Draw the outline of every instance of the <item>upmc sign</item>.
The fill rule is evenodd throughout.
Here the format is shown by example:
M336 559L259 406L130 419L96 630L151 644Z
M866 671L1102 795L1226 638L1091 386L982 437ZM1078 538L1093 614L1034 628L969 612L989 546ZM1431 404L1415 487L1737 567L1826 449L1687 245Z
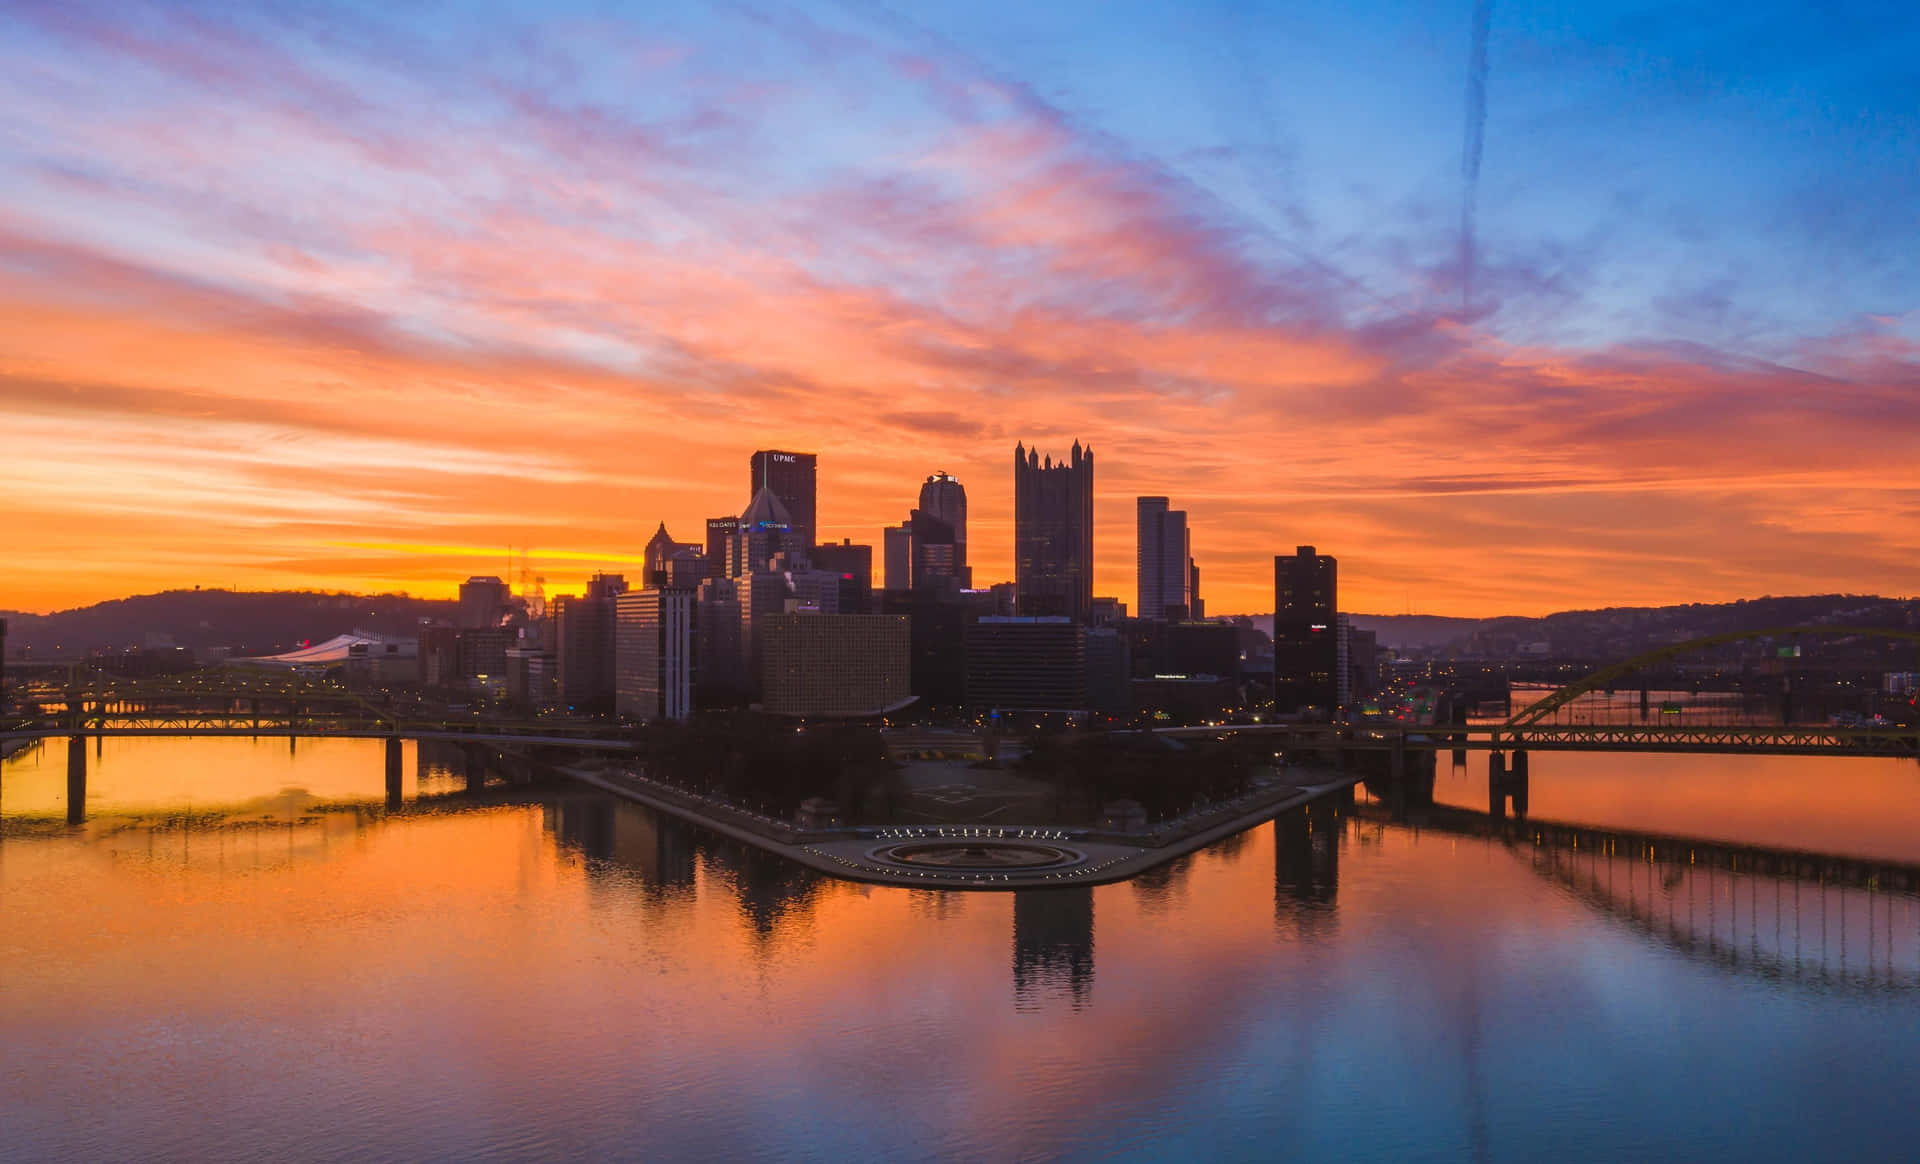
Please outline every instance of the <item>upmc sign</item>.
M774 452L770 454L771 460L777 463L783 463L792 464L797 463L797 457L792 454Z

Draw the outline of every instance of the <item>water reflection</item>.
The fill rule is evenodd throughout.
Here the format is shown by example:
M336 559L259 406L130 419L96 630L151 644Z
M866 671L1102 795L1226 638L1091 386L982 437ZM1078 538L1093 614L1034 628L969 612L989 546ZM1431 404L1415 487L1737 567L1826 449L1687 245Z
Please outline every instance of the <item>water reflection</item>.
M1294 940L1322 941L1336 932L1338 921L1336 907L1341 847L1347 842L1346 817L1341 810L1329 804L1316 813L1310 808L1292 811L1276 818L1271 827L1274 847L1274 917L1279 934Z
M1398 825L1383 805L1297 812L1126 885L1014 894L957 894L862 887L797 870L684 823L565 785L521 787L497 771L469 794L463 754L406 753L404 805L388 809L380 746L128 750L109 740L82 829L64 826L64 753L40 776L7 767L0 853L0 1065L7 1152L27 1158L314 1156L1049 1157L1062 1154L1269 1158L1277 1145L1317 1158L1537 1158L1544 1126L1573 1158L1899 1158L1920 1131L1908 1081L1920 1073L1920 899L1838 863L1797 879L1741 850L1738 862L1637 855L1617 831L1506 824L1434 805ZM207 775L197 789L169 775L192 761ZM1808 798L1852 795L1807 779ZM106 1086L111 1104L70 1102Z
M1049 1000L1065 1000L1077 1012L1090 1002L1094 976L1094 891L1091 887L1016 891L1013 895L1012 971L1014 1008L1022 1012L1042 1009Z
M1920 990L1920 866L1886 861L1540 821L1506 823L1439 805L1421 817L1422 829L1474 839L1502 850L1595 911L1681 953L1727 970L1770 980L1833 989ZM1359 811L1378 820L1388 816L1378 806L1366 806Z

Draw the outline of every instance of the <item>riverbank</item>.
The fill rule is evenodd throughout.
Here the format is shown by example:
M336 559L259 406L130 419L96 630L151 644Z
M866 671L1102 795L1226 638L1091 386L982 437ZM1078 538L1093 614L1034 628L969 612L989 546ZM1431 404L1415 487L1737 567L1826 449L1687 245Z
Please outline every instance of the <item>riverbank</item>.
M1291 769L1241 797L1139 833L1068 827L1005 825L878 826L806 829L656 781L632 770L561 767L559 771L575 780L701 826L816 870L846 880L901 887L999 891L1068 885L1087 886L1124 881L1291 810L1328 798L1347 799L1358 777L1338 772ZM918 864L915 859L928 852L955 865Z

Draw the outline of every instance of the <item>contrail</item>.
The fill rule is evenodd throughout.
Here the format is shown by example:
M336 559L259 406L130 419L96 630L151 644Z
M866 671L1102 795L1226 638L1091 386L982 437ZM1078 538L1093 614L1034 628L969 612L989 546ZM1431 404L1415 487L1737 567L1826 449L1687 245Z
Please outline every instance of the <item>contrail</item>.
M1493 0L1475 0L1472 17L1470 54L1466 96L1466 120L1462 162L1463 187L1460 238L1461 303L1463 317L1471 311L1476 253L1476 206L1485 131L1488 63L1488 37Z

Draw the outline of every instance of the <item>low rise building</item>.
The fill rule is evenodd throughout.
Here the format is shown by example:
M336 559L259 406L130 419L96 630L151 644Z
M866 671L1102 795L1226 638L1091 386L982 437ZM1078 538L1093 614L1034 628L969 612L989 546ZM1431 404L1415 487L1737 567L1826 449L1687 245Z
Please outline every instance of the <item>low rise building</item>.
M802 612L767 615L757 622L762 707L768 714L801 717L857 718L881 714L911 702L909 619L891 615L843 615Z

